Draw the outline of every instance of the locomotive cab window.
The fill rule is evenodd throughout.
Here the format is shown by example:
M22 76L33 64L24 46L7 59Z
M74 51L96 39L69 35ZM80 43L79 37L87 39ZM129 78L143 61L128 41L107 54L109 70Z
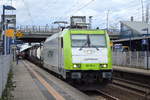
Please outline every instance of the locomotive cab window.
M72 46L75 47L80 47L84 45L85 46L87 46L86 42L87 44L87 35L72 35Z
M89 35L90 42L90 46L93 47L93 46L96 47L106 47L106 42L105 35Z
M87 34L81 35L77 34L73 34L71 37L72 41L72 47L106 47L106 40L105 35L91 34Z

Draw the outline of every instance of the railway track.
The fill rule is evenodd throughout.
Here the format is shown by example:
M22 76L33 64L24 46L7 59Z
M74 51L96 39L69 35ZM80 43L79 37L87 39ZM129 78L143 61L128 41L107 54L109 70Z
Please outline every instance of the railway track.
M94 99L95 100L120 100L120 99L113 96L101 90L97 89L94 90L84 91L84 93L91 97L92 100Z
M116 81L118 81L128 84L136 86L137 87L133 87L134 88L142 92L148 92L145 90L150 90L150 85L145 84L138 82L136 82L128 80L115 77L112 78L114 79L113 83L116 84L118 83ZM122 84L120 84L120 85L121 85ZM119 84L118 84L118 85L119 85ZM131 87L131 88L132 88L132 87Z
M120 100L120 99L109 94L101 90L97 90L99 89L95 90L97 91L105 98L107 99L105 100Z
M142 96L142 97L146 99L144 100L149 100L150 98L150 86L148 84L144 84L142 83L129 80L119 78L115 77L113 77L113 82L112 80L113 85L119 86L129 90L138 95Z
M109 87L109 86L102 84L91 84L87 85L81 85L77 87L74 88L76 88L90 97L91 97L91 100L121 100L116 96L111 94L112 90L111 92L111 88L110 90ZM110 91L105 91L105 89L109 89L109 90Z

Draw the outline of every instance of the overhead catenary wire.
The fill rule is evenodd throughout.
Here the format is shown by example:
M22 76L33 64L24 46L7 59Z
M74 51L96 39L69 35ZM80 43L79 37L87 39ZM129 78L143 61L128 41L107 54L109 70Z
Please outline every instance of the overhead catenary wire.
M32 25L34 25L34 22L29 8L28 4L23 0L22 0L24 4L29 17Z
M88 6L94 1L96 0L92 0L86 3L86 4L81 7L77 9L73 12L72 13L70 16L73 16L75 12L76 13L80 11L84 8Z
M140 2L135 2L135 0L133 0L125 4L119 5L121 6L121 11L122 9L126 9L130 10L136 8L141 8L141 1L140 0L136 0ZM149 1L143 1L143 5L145 6L148 2ZM115 11L120 10L120 8L116 10L113 11ZM111 10L112 10L112 9L111 8Z
M91 2L93 2L94 0L90 0L88 3L85 4L85 3L84 4L79 2L78 0L76 0L76 2L72 5L70 9L64 12L64 15L66 15L66 13L69 13L69 11L74 10L72 13L75 13L81 10L89 5ZM59 19L63 17L63 18L67 18L74 15L73 14L70 15L67 15L66 17L63 16L51 16L51 18ZM83 5L82 7L79 6ZM75 9L75 8L78 8L78 9ZM46 0L45 0L46 1ZM80 7L80 8L79 7ZM74 9L75 9L75 10Z
M123 11L127 11L128 12L127 16L128 15L134 16L138 21L141 17L142 16L138 13L141 11L139 11L141 8L140 1L139 4L133 4L131 5L133 6L129 7L124 6L127 8L122 7L124 8L119 9L115 10L117 9L113 10L112 8L111 11L115 13L111 14L113 16L122 16L123 18L123 15L119 15L119 10L120 12ZM97 18L100 16L96 15L98 16L93 16ZM145 10L142 12L145 13ZM146 2L143 3L146 4ZM132 0L132 2L133 2L133 1ZM135 5L135 6L134 7L134 5Z
M92 0L86 3L86 4L82 4L82 3L81 4L78 4L78 3L80 3L79 1L78 3L76 2L75 3L77 3L77 4L73 4L73 10L75 11L73 13L76 13L80 11L92 3L91 2L93 2L94 0ZM123 9L128 9L128 10L131 10L131 9L139 9L140 7L139 7L140 5L136 6L137 5L137 2L135 2L135 0L131 0L130 3L127 4L125 4L126 5L128 6L128 5L133 5L131 7L127 7L125 6L123 7ZM30 12L30 8L28 7L27 1L24 0L22 0L24 2L25 5L28 13L28 16L29 16L32 23L34 23L34 20L33 20L32 15L31 15L32 13ZM53 17L54 18L54 17L56 18L59 19L59 18L62 18L62 16L56 16L56 17L55 16ZM144 1L144 5L146 3L149 1L147 0L147 2L146 2L146 0ZM135 14L136 15L137 12L135 12L133 11L133 14ZM54 0L55 3L57 0ZM117 15L117 16L120 16L120 15ZM126 7L126 8L124 8L124 7ZM77 9L75 9L76 7ZM115 9L114 11L116 11ZM120 11L119 9L118 11ZM132 14L132 12L130 12ZM47 1L47 0L44 0ZM81 7L79 8L79 7ZM123 4L124 5L124 4ZM79 6L80 5L80 6ZM78 6L79 6L79 7ZM75 10L74 9L75 9ZM112 10L113 11L113 10Z
M78 0L76 0L74 4L68 9L64 12L64 14L69 13L69 12L74 10L80 5L82 4L79 4Z
M129 12L131 16L134 15L136 19L140 20L139 19L141 18L141 14L140 16L139 11L141 8L140 2L137 4L130 3L132 4L131 7L128 7L126 6L120 9L116 9L112 12L117 12L125 9L125 10L129 11ZM117 15L117 13L114 15L119 16L121 15ZM130 1L133 2L135 2L135 0ZM148 2L144 2L144 6L146 3ZM129 5L128 3L127 5ZM97 16L99 16L98 14ZM121 16L123 16L122 14ZM96 17L95 15L94 17ZM134 11L133 12L133 10L134 10ZM145 13L145 10L144 11Z
M114 13L119 14L117 13L124 10L125 11L131 11L131 9L133 13L133 10L137 10L141 8L140 5L140 3L138 4L131 5L131 7L127 6L122 7L117 9L115 8L116 9L111 8L111 12L116 12ZM99 16L100 15L95 15L95 17ZM122 4L121 6L123 6ZM125 4L124 3L124 5L125 5Z
M59 0L53 0L47 1L49 0L43 0L47 3L43 4L45 5L44 8L44 9L48 10L46 9L51 9L51 11L55 11L56 9L56 13L58 9L54 8L55 6L56 8L56 4L59 5L57 4L61 4L63 3ZM54 21L52 23L56 20L62 20L67 19L67 16L60 16L63 15L67 15L65 14L60 14L62 15L58 14L60 15L55 15L51 16L51 15L47 18L49 18ZM44 12L45 11L41 12L44 13ZM42 15L42 14L41 13L41 15Z
M132 16L134 14L135 15L135 18L139 19L141 17L139 16L139 11L141 8L140 2L138 3L135 2L135 0L130 1L130 3L124 5L127 5L127 6L125 6L122 8L121 9L119 8L119 9L116 9L114 11L117 12L123 10L124 9L130 11L131 14ZM82 9L82 7L77 10L77 12L80 11L80 9ZM127 7L129 4L131 7ZM117 13L115 14L116 15L118 16ZM135 2L134 4L132 2ZM144 2L144 4L147 2ZM84 8L84 5L83 8ZM132 10L132 13L131 10ZM99 15L96 15L99 16ZM135 10L133 11L133 10ZM75 12L74 12L75 13ZM120 16L120 15L119 15ZM122 16L122 15L121 16ZM94 17L95 17L95 16Z

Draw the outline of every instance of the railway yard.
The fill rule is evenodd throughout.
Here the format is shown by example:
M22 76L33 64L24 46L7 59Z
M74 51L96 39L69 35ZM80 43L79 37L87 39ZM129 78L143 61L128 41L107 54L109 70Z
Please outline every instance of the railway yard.
M48 71L26 60L20 60L18 65L14 67L14 74L15 78L14 79L16 88L15 88L13 93L14 95L14 100L65 100L149 100L150 98L150 86L148 85L150 81L148 80L149 76L145 76L140 74L136 80L137 75L134 72L131 76L133 76L135 80L134 80L130 77L131 79L126 78L128 77L122 77L125 76L130 75L131 73L126 72L120 74L124 74L125 75L120 75L119 71L114 72L114 76L111 82L107 84L97 83L79 83L73 84L61 79L55 75ZM31 86L31 85L35 85L36 89L32 87ZM30 81L27 76L31 78ZM29 80L30 82L31 83L27 83Z

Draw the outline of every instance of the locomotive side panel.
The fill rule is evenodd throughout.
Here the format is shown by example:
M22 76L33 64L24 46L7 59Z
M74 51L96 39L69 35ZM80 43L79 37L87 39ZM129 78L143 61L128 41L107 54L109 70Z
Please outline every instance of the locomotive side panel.
M46 42L45 42L43 50L43 58L42 56L44 63L44 67L55 72L55 73L62 74L59 72L61 72L63 68L62 69L63 65L63 60L62 49L60 45L61 45L60 38L57 36L60 34L54 34L56 35L52 36L50 40Z

